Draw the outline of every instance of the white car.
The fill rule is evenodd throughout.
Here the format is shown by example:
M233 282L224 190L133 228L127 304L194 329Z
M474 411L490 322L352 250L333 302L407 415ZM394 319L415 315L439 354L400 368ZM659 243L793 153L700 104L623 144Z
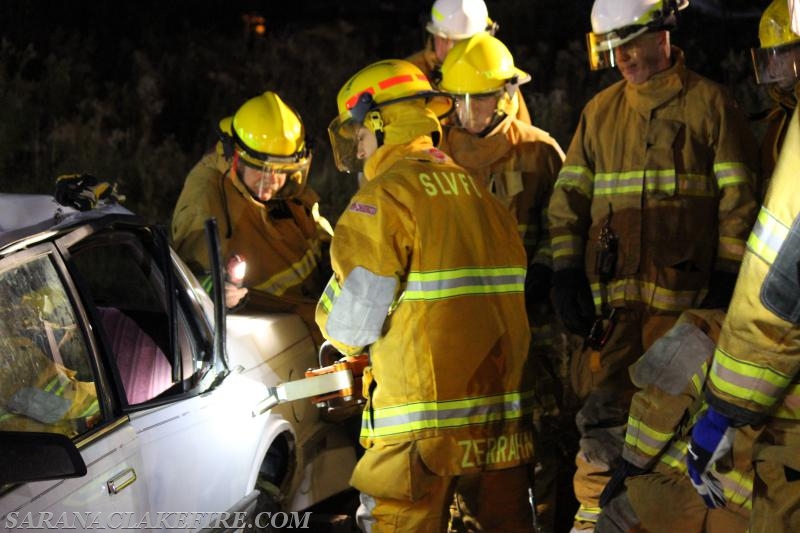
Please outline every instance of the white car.
M261 528L314 527L310 506L348 490L348 479L356 461L355 443L342 426L324 422L309 399L275 405L274 386L303 377L306 369L317 366L316 349L303 322L293 314L229 315L226 328L213 328L221 313L169 246L166 235L113 202L84 212L60 205L50 196L0 194L0 529L12 531L25 528L234 530L256 525Z

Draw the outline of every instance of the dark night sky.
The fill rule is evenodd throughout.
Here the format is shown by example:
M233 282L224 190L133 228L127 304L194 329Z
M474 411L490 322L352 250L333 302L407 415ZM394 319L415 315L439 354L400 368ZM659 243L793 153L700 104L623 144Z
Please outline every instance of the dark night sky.
M227 0L168 1L160 0L3 0L0 4L0 31L14 42L43 41L60 27L83 32L92 31L98 36L98 42L113 49L121 40L134 39L144 26L167 40L176 30L188 27L225 33L238 31L241 27L241 13L259 12L275 27L318 24L339 19L347 20L365 29L386 32L419 28L429 11L432 0L374 1L334 0ZM516 41L521 33L530 38L539 38L544 30L552 40L580 38L588 28L592 0L487 0L491 16L501 23L500 37L508 41ZM717 13L728 17L728 24L737 13L756 12L768 4L768 0L694 0L686 12L688 16ZM740 41L745 35L729 35L731 40Z
M125 175L132 185L131 203L138 199L134 193L145 179L161 179L146 198L163 203L152 210L165 217L170 211L186 170L215 139L211 125L252 95L269 88L283 93L299 109L316 145L314 174L322 180L338 178L329 160L325 161L328 122L335 114L335 92L348 77L374 59L408 56L422 47L432 0L127 0L0 0L0 36L17 51L0 57L0 80L9 75L11 89L0 86L0 100L9 122L0 125L0 136L6 153L0 164L9 177L22 170L49 184L51 176L75 167ZM539 126L549 130L566 149L582 104L603 85L614 79L615 73L589 73L585 58L585 34L589 29L592 0L486 0L491 17L500 24L499 38L509 47L518 66L533 74L533 81L522 90ZM752 100L743 104L757 107L748 49L758 45L758 18L769 0L690 0L690 7L682 12L672 40L686 51L687 65ZM164 167L157 155L143 162L130 143L112 154L114 134L123 131L143 136L149 143L145 156L164 148L163 140L173 136L181 152L171 168L163 168L160 177L153 177L152 166ZM140 52L149 60L147 74L158 75L158 94L142 101L160 106L157 111L139 108ZM241 17L248 12L264 16L268 36L249 49L223 44L250 42ZM57 126L76 132L72 145L66 142L55 157L52 133ZM86 110L96 105L111 107L96 134ZM37 59L22 66L23 52L31 44ZM347 191L323 199L336 208ZM79 140L88 136L94 149ZM38 80L55 82L52 89ZM255 65L252 57L267 58Z

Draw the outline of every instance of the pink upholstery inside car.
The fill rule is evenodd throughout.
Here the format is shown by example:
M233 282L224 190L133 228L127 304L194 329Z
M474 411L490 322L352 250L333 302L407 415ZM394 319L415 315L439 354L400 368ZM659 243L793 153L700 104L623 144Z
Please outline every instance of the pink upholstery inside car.
M135 321L116 308L108 307L97 307L100 312L103 326L110 341L126 396L129 404L137 404L154 398L172 385L171 366L166 356L151 337L140 328Z

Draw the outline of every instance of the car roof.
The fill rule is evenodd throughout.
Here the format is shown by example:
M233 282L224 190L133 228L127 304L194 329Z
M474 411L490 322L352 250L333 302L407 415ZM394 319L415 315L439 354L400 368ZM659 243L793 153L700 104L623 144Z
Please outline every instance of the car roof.
M32 194L16 194L0 193L0 251L4 251L9 246L22 240L45 236L61 232L67 228L78 225L110 215L134 215L131 211L114 202L101 202L96 208L85 211L80 211L71 207L58 204L53 196Z

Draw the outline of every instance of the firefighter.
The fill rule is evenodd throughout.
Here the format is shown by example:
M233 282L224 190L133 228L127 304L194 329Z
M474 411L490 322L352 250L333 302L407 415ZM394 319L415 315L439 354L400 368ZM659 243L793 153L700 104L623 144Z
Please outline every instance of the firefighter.
M575 517L575 530L592 529L599 513L598 497L609 476L609 467L620 455L630 398L635 391L627 371L629 365L674 324L681 311L692 308L722 308L727 304L736 278L746 238L757 211L754 188L757 165L756 144L745 117L733 99L716 84L685 68L683 52L669 43L677 12L689 3L685 0L595 0L591 15L593 32L588 35L590 67L597 68L616 66L624 78L597 94L584 108L551 198L548 212L554 260L553 292L556 309L566 328L586 338L585 349L572 357L571 372L572 386L583 402L575 421L581 434L574 488L580 506Z
M707 408L703 393L715 346L726 313L720 309L697 309L684 312L670 331L655 342L631 368L632 381L640 389L632 398L621 462L601 495L602 513L595 528L598 533L624 533L635 527L649 532L708 531L742 532L746 530L752 502L753 469L751 461L753 441L757 431L748 427L740 428L734 435L733 452L712 473L719 480L718 491L707 496L726 500L727 505L709 508L693 487L687 473L686 456L692 424ZM676 512L664 513L664 502L669 502Z
M800 37L792 32L789 23L789 14L786 0L774 0L765 10L760 20L759 29L760 48L751 49L756 80L758 84L765 85L774 106L762 120L767 124L761 146L761 174L764 178L761 199L768 185L768 179L772 174L779 151L786 133L786 129L800 94Z
M499 28L498 24L489 18L487 6L483 0L436 0L431 9L431 17L426 26L428 37L424 48L405 59L418 67L436 87L441 80L441 67L448 53L456 43L469 38L476 34L485 32L494 35ZM519 92L514 98L515 110L513 114L522 121L531 124L531 119L523 96Z
M687 459L689 473L699 493L705 493L713 488L716 480L710 470L719 457L725 457L731 445L730 435L736 429L747 425L764 428L754 444L752 459L755 467L753 506L749 527L753 533L800 530L800 493L796 485L800 477L800 413L797 406L800 395L800 324L800 198L797 175L800 164L800 117L795 109L757 222L749 238L734 296L715 351L706 393L709 409L697 422L693 430ZM789 5L792 32L800 36L800 1L794 0Z
M189 173L175 208L172 221L172 238L177 253L209 288L209 261L204 228L205 219L215 217L219 225L222 260L226 262L235 256L243 257L247 266L242 283L225 282L225 295L227 308L240 308L246 295L248 308L296 312L307 322L314 336L319 337L313 316L316 302L330 273L326 250L332 231L327 221L319 215L317 194L306 186L312 155L307 145L301 117L275 93L268 91L245 102L234 115L220 120L217 150L205 155Z
M30 270L27 278L13 279L9 275L0 280L0 292L4 293L5 303L0 312L3 333L0 337L0 431L59 432L72 438L96 426L101 417L95 382L85 380L89 377L87 349L81 335L77 335L72 308L64 293L51 290L46 286L33 288L30 282L41 278L41 273Z
M534 460L531 371L526 361L530 336L525 316L524 287L526 256L511 214L472 176L433 145L441 134L438 118L449 109L435 110L447 101L438 95L418 68L404 60L385 60L366 67L348 79L337 96L338 114L328 129L338 169L356 172L362 163L366 180L338 221L331 251L334 274L317 306L317 320L323 333L343 354L358 354L367 345L372 366L364 373L365 405L361 441L366 450L350 480L362 495L357 520L364 531L444 531L456 481L464 475L484 478L484 503L478 517L485 530L532 531L532 513L528 500L530 463Z
M508 114L520 85L531 80L530 75L515 67L511 53L501 41L484 32L457 43L449 53L442 66L441 89L455 96L455 111L444 132L440 148L482 183L514 216L527 254L526 300L532 339L529 360L538 367L536 389L539 400L536 412L537 422L553 425L562 407L559 369L566 368L566 360L554 334L549 300L552 261L546 217L546 209L564 154L557 142L547 133ZM559 446L558 431L540 435L554 444L542 450L535 490L539 526L549 530L553 530L555 483L559 461L557 453ZM463 500L469 500L467 492L459 487L459 515L463 518L466 513ZM477 502L473 502L466 507L474 508Z

